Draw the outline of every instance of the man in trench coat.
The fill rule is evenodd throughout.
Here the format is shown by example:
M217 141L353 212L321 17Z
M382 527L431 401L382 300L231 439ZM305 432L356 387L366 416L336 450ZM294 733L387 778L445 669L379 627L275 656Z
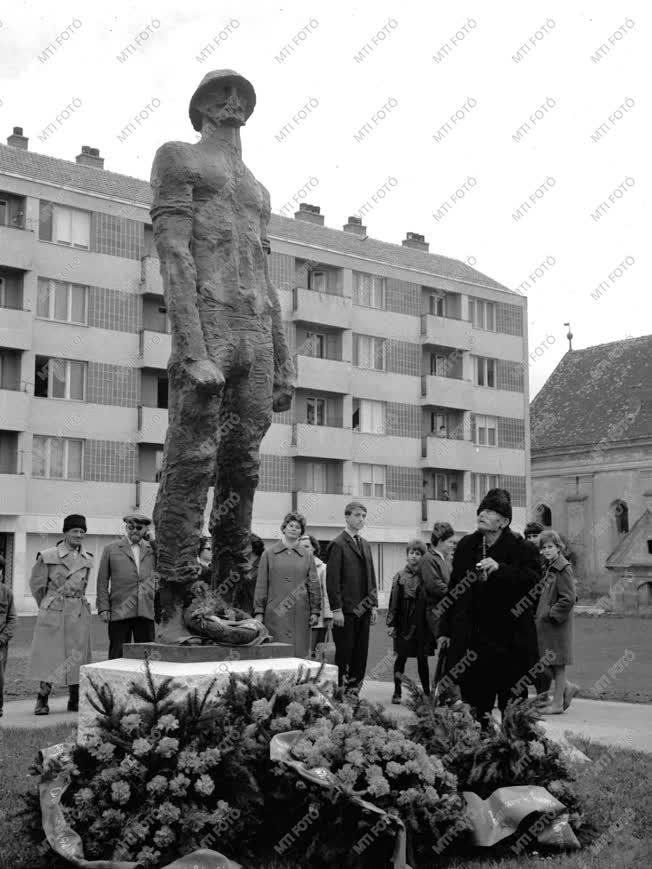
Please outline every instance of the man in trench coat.
M28 667L28 678L39 681L40 685L35 710L36 715L49 714L48 698L54 683L67 685L69 689L68 711L77 711L79 699L79 667L92 662L91 639L91 611L85 593L93 563L92 555L83 549L82 542L87 529L85 517L80 515L65 516L63 525L64 539L56 545L39 553L30 578L30 589L39 607Z
M139 643L153 642L155 638L155 616L154 607L156 587L155 559L152 547L144 538L152 521L141 513L132 513L122 517L126 527L126 536L105 546L101 556L97 579L97 609L101 619L108 623L109 647L109 659L122 658L124 643L133 642Z

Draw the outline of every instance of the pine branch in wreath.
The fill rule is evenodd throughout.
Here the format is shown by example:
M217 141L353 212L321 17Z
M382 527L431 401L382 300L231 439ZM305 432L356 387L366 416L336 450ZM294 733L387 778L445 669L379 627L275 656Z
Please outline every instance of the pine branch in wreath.
M116 705L115 697L111 688L107 683L97 684L89 675L88 679L95 696L90 693L86 695L90 705L98 713L97 724L102 731L109 732L115 731L119 726L120 719L124 713L124 705Z
M158 686L154 681L149 660L147 655L144 662L145 676L145 684L142 685L135 681L131 682L128 689L129 696L140 699L149 707L148 713L152 721L157 721L162 715L176 712L177 703L172 699L172 692L179 687L172 677L164 677Z

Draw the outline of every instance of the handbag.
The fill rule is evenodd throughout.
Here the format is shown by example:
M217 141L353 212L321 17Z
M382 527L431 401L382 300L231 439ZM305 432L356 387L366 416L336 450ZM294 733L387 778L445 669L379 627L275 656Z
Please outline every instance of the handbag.
M329 627L323 642L317 644L312 650L311 657L325 664L334 664L335 662L336 647L333 641L332 633L332 629Z

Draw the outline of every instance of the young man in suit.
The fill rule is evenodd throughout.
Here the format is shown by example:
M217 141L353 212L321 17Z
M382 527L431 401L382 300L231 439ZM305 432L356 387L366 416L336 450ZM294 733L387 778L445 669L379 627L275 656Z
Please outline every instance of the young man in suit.
M358 502L351 502L345 508L346 529L330 543L327 565L327 589L333 617L333 637L336 648L336 663L338 667L338 684L355 693L359 692L365 676L368 652L370 627L377 619L377 584L370 545L359 534L365 522L367 511L364 505Z
M143 539L151 522L149 518L139 513L132 513L123 517L127 531L124 537L107 545L102 552L97 579L97 608L100 618L108 624L109 644L109 659L120 658L123 654L123 644L129 642L153 642L155 638L154 602L156 589L155 558L151 544Z

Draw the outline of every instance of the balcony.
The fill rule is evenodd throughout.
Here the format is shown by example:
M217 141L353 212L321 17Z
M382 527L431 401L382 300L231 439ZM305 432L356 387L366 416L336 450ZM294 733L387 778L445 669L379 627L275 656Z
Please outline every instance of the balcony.
M442 501L430 500L422 502L425 508L423 513L424 521L427 527L431 529L435 522L448 522L457 533L470 533L476 529L477 519L477 506L474 502L462 501Z
M27 482L26 477L22 474L8 474L2 473L0 476L0 515L17 515L21 516L26 513L27 499Z
M473 384L469 381L454 378L431 375L424 375L421 379L421 396L422 404L457 409L476 409L473 403L474 391Z
M22 350L32 349L32 316L31 312L20 309L1 307L0 312L0 346L7 348Z
M26 392L16 390L0 389L0 429L15 431L24 431L28 428L27 424L29 408L29 397Z
M351 494L337 493L323 493L294 491L292 495L292 509L301 512L306 518L310 528L317 526L327 526L344 527L344 510L346 505L351 499Z
M463 470L477 473L521 476L525 475L525 451L498 447L479 446L468 440L457 440L430 436L422 439L422 454L424 466L449 470Z
M339 295L294 287L293 292L293 321L322 325L342 329L350 328L352 306L351 299Z
M406 467L418 467L421 454L421 449L420 439L361 432L353 432L353 448L351 456L353 462L384 465L396 465Z
M294 423L293 428L293 442L296 456L343 460L350 458L352 450L352 433L351 429L326 425L310 425L303 423Z
M0 225L0 251L2 251L2 266L28 271L33 268L36 240L35 235L32 231L15 227Z
M171 351L171 337L169 333L158 332L146 329L142 329L139 334L139 358L142 362L143 367L158 369L166 369Z
M476 413L502 416L520 419L525 419L527 397L525 393L485 387L473 386L472 399L473 404L471 406Z
M168 410L143 406L138 406L138 430L136 436L136 443L159 444L164 444L168 426Z
M295 359L297 374L297 388L345 394L350 393L351 367L349 362L340 361L309 356L297 355Z
M150 294L163 295L163 283L160 271L160 260L152 255L147 255L141 258L141 274L139 288L140 292Z
M472 327L469 321L454 318L437 316L430 314L422 314L421 319L421 338L424 345L430 344L440 346L458 348L469 351L472 345Z

